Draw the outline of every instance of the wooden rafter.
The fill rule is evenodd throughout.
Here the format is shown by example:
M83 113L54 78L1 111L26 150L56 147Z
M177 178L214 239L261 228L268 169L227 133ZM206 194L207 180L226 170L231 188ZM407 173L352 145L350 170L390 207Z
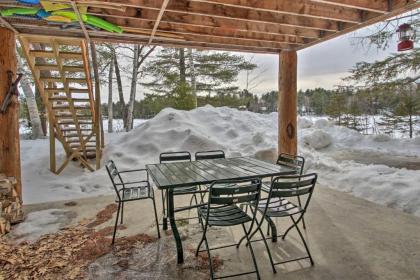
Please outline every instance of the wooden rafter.
M361 17L359 11L355 9L351 9L344 7L337 7L321 3L315 3L305 0L282 0L264 1L242 0L190 0L192 1L212 3L222 4L227 6L247 8L249 9L265 11L271 11L283 14L299 15L316 18L320 18L340 21L354 23L361 23Z
M313 2L321 3L330 4L343 7L352 8L362 10L370 11L378 13L386 13L388 10L388 0L372 0L368 1L364 0L310 0Z
M72 29L60 30L59 25L49 24L36 20L10 17L6 20L22 33L44 34L46 35L89 38L94 41L125 42L169 46L188 46L193 48L234 50L239 51L276 53L284 49L302 49L396 15L420 7L419 1L413 0L281 0L266 1L246 0L133 0L53 0L55 2L72 4L74 9L83 5L88 7L87 14L98 16L121 27L125 32L121 34L102 31L88 30L81 24L82 30ZM21 5L15 2L15 6Z
M0 23L6 27L7 28L11 30L16 34L19 34L19 31L12 25L6 20L4 18L0 17Z
M148 44L151 44L154 38L156 32L158 28L160 22L165 11L167 4L168 6L169 0L164 0L162 4L157 17L153 28L149 39Z

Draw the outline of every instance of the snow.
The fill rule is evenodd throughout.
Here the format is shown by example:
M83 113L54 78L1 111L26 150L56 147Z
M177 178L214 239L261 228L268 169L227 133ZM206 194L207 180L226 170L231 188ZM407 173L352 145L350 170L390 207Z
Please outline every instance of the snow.
M17 225L14 229L12 233L15 237L15 241L19 242L24 240L30 242L36 241L41 236L50 233L57 232L66 222L70 217L72 215L71 211L59 209L47 209L45 210L31 212L28 214L24 222Z
M330 135L322 130L318 129L303 137L303 142L313 148L319 150L317 149L322 149L329 146L332 142L332 139Z
M102 162L113 159L120 169L143 168L145 164L158 162L159 153L167 151L187 150L193 153L200 150L223 149L228 157L244 155L254 155L259 158L272 159L276 155L277 141L277 113L260 114L223 107L217 108L208 105L191 111L181 111L169 108L162 111L154 118L147 121L139 121L131 132L105 134L106 145ZM380 155L408 157L420 157L419 139L406 139L384 138L376 136L366 136L344 127L339 127L324 119L299 118L298 129L299 153L305 156L307 171L319 173L320 185L344 191L371 201L399 209L420 216L420 189L418 185L420 178L420 171L394 168L377 164L366 165L349 160L338 160L336 156L344 151ZM49 172L49 150L48 139L42 140L22 140L22 166L25 204L110 194L114 191L104 168L94 173L82 170L74 161L58 176ZM63 152L57 142L57 150L63 160Z

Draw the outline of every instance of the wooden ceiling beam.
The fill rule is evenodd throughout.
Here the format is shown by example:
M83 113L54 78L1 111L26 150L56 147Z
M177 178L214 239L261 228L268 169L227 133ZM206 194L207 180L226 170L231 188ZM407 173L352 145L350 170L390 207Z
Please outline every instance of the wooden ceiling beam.
M283 43L296 44L305 44L315 39L313 39L291 35L279 34L274 34L242 30L232 30L227 28L198 26L180 23L168 22L161 22L158 29L158 32L163 33L180 35L184 34L191 35L211 35L217 37L234 38L252 41L262 41ZM137 18L133 18L134 21L126 21L124 25L120 25L125 31L137 33L140 32L144 34L150 34L150 31L154 25L154 21L140 20Z
M215 18L210 16L196 15L184 15L173 13L171 14L164 14L161 20L161 24L165 23L170 24L180 24L194 26L227 29L233 31L247 31L260 33L290 35L307 38L319 38L321 32L318 30L286 26L280 26L277 24L254 22L248 22L225 18ZM136 27L139 21L154 21L156 18L156 11L152 10L143 10L125 15L107 14L101 14L101 10L93 9L91 15L101 15L105 20L118 25ZM334 33L330 31L325 31L325 34Z
M333 20L354 23L360 23L362 20L359 10L345 7L334 6L321 3L314 3L307 0L278 0L266 1L244 0L189 0L191 1L211 3L216 4L220 4L233 7L246 8L254 10L277 12L282 14L299 15L303 16Z
M392 0L398 2L393 4L393 8L391 12L375 17L369 19L359 25L351 27L339 32L333 34L327 35L323 38L312 42L298 48L298 50L304 49L320 43L346 34L379 22L384 21L390 18L392 18L398 15L403 14L412 10L420 9L420 2L417 2L417 0L401 0L403 1L396 0Z
M271 34L254 32L246 31L233 31L228 29L208 27L193 26L174 23L160 23L158 31L162 34L164 33L182 36L183 34L192 35L210 35L216 37L230 38L234 38L252 41L261 41L293 44L302 45L314 40L305 38L287 35L277 34ZM139 21L135 28L129 27L123 27L123 29L127 31L136 33L136 30L144 30L144 32L150 32L150 27L154 22Z
M295 48L299 46L294 44L276 43L271 43L254 41L252 42L238 39L213 37L209 35L200 36L194 35L184 35L183 38L176 38L156 36L151 45L158 45L163 42L171 44L182 44L191 47L195 46L208 47L215 45L233 48L238 50L242 48L246 50L256 50L261 49L261 53L268 49L280 51L283 48ZM140 41L144 44L148 44L149 35L133 34L125 34L113 33L98 31L89 31L89 33L91 40L98 37L113 38L118 38L122 41ZM73 30L70 32L61 30L58 28L53 28L49 26L38 26L37 29L38 33L42 35L59 36L67 37L70 36L84 37L83 30ZM21 25L22 33L33 34L33 26L29 25Z
M389 0L311 0L311 2L321 3L334 5L337 6L350 8L368 11L379 13L387 13L389 8L388 5Z
M165 13L175 13L210 16L220 18L236 19L246 21L268 23L276 23L281 25L303 27L313 29L335 31L339 30L339 22L332 20L330 20L285 14L267 11L256 10L245 8L228 6L203 2L196 2L185 0L170 1L166 7ZM157 0L153 1L147 0L136 0L135 5L127 4L133 1L119 0L113 0L125 5L129 5L127 9L149 9L160 10L162 0Z

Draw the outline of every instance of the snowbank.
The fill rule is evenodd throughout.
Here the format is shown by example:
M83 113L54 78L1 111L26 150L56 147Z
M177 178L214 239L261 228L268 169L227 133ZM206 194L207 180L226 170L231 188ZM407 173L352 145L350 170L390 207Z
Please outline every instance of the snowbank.
M327 133L321 130L318 129L303 137L303 142L313 148L318 150L327 147L331 144L332 140L331 136Z
M197 150L223 149L228 156L252 155L269 160L273 159L277 145L277 114L258 114L224 107L220 108L204 106L191 111L180 111L169 108L162 111L154 118L144 122L128 133L107 134L103 160L113 159L120 169L133 168L140 168L149 163L157 162L159 153L168 151L187 150L194 154ZM352 193L366 199L403 210L420 216L420 189L418 185L420 178L420 172L393 168L381 165L365 165L346 160L337 162L333 156L340 151L369 151L369 153L417 157L420 155L420 146L417 139L388 139L382 142L373 136L364 136L357 132L343 127L336 126L326 120L314 121L300 117L298 127L299 153L307 158L307 168L318 173L322 185ZM61 176L57 176L49 172L48 140L22 140L22 154L24 193L24 202L29 203L101 195L114 193L104 168L94 173L84 172L73 161Z

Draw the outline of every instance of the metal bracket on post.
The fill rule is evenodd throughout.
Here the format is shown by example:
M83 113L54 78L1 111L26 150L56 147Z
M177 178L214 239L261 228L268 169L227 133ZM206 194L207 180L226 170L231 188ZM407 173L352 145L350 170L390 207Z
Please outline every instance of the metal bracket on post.
M9 105L10 104L12 95L14 95L19 96L18 85L23 75L22 73L19 73L18 76L14 82L13 81L13 75L14 75L12 71L7 71L9 84L9 88L7 92L6 96L1 106L0 111L3 114L5 114Z

